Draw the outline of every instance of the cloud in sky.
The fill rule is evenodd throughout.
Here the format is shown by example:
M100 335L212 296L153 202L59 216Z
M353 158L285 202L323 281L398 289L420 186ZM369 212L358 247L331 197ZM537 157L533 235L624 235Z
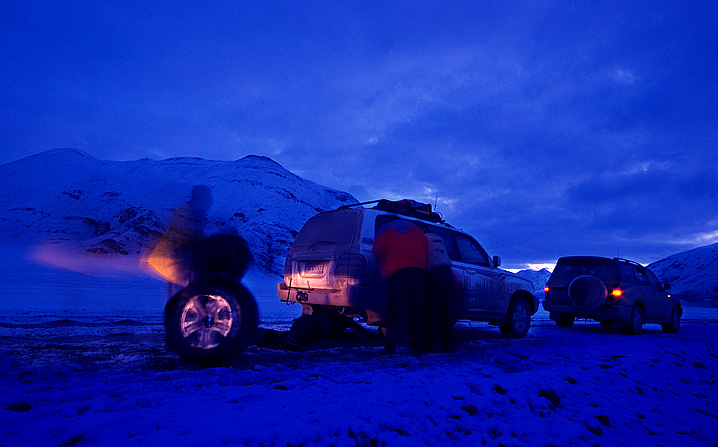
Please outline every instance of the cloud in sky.
M490 3L480 2L314 2L310 4L213 2L209 4L64 2L60 4L22 2L8 6L0 27L1 100L0 163L55 147L77 147L99 158L126 159L192 156L228 160L251 154L267 155L289 169L316 182L347 191L362 199L410 197L435 203L449 221L473 233L491 251L502 255L507 264L546 263L566 254L622 255L644 262L716 240L718 157L716 147L718 56L718 6L711 2L614 5L562 1Z

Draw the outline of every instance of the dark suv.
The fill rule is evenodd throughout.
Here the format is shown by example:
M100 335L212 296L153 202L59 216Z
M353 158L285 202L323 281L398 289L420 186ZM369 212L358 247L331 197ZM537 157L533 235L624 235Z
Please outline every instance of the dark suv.
M679 331L682 308L678 299L671 297L668 284L662 285L651 270L635 262L619 258L609 258L589 256L572 256L559 259L545 289L544 309L550 312L550 318L562 327L571 327L576 318L586 318L598 321L604 326L610 327L616 325L624 329L625 333L640 334L644 323L660 323L666 333L675 333Z

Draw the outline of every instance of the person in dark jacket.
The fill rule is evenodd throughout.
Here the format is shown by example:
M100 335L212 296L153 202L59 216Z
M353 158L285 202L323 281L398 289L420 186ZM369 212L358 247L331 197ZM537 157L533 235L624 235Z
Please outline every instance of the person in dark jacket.
M193 280L219 276L238 281L243 277L251 261L251 257L248 245L245 239L238 235L237 230L230 226L225 226L218 234L210 236L199 241L195 244L191 260L191 268Z
M162 236L156 245L143 256L143 263L146 263L168 282L168 299L185 287L194 279L192 275L191 262L195 244L206 236L204 232L207 221L207 214L212 205L212 191L207 185L195 185L192 190L190 200L174 212L167 230Z
M381 228L372 248L373 255L382 268L382 274L387 280L388 299L386 313L383 324L386 330L384 353L394 353L402 330L400 324L404 315L408 316L410 345L413 353L422 352L423 344L422 298L428 246L426 237L419 227L409 222L397 219Z
M433 233L426 233L428 244L427 271L425 279L424 314L426 349L430 352L435 352L441 349L447 350L452 337L453 327L455 323L454 310L451 301L451 291L453 280L451 268L451 261L446 248L444 239L440 235Z

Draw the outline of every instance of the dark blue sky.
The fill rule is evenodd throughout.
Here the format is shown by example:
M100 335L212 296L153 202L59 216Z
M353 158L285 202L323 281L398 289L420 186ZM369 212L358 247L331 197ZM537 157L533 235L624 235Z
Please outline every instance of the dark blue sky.
M407 197L434 202L449 222L474 234L492 254L501 254L507 267L554 262L558 256L576 254L619 255L646 263L686 249L718 242L718 3L711 1L671 2L413 2L138 2L22 2L4 4L0 21L0 164L55 147L76 147L100 159L125 160L190 156L230 161L251 154L266 155L302 177L354 194L360 200Z

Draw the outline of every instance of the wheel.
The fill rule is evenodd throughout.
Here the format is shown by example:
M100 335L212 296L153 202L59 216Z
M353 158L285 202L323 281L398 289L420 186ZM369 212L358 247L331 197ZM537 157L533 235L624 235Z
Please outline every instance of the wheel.
M253 297L245 287L233 281L202 281L191 284L172 297L165 308L166 345L182 358L199 363L215 363L228 360L243 350L257 333L257 307Z
M560 313L560 317L556 320L556 324L560 327L569 328L573 326L575 320L575 316L573 314L567 313Z
M634 304L627 325L623 327L624 332L628 334L635 335L639 335L642 331L642 327L644 323L645 319L643 308L638 304Z
M302 311L301 315L312 315L322 313L330 310L331 308L330 306L320 305L314 305L310 304L302 303Z
M514 298L509 305L506 317L506 321L500 327L501 332L506 335L516 338L521 338L525 336L529 330L531 318L528 302L523 298Z
M678 333L680 326L681 313L678 307L673 307L670 318L670 322L662 324L663 331L667 333Z

